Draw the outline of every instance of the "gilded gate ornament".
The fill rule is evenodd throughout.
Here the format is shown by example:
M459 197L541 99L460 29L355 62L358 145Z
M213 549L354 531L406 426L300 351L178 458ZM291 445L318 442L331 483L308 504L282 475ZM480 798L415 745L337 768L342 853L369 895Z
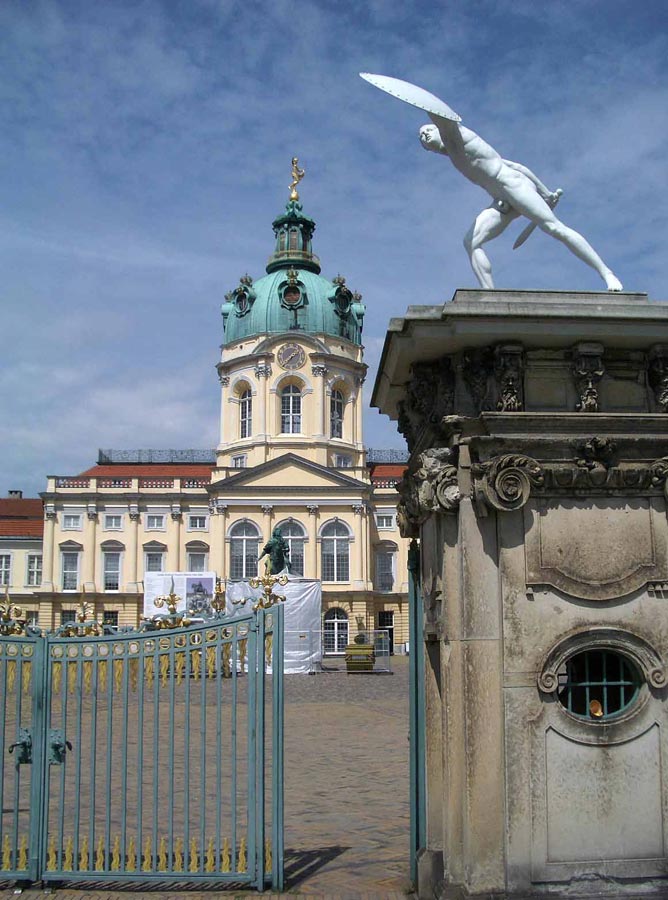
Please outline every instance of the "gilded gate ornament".
M260 609L266 609L280 602L285 602L286 598L284 595L275 594L273 590L276 584L283 586L287 584L289 580L288 576L284 574L280 575L273 575L267 572L265 575L256 577L249 578L248 582L252 588L262 588L263 592L262 596L254 603L252 608L255 613Z
M26 623L23 617L24 613L23 609L12 602L9 593L9 587L5 586L5 599L3 603L0 603L0 635L7 636L25 634Z

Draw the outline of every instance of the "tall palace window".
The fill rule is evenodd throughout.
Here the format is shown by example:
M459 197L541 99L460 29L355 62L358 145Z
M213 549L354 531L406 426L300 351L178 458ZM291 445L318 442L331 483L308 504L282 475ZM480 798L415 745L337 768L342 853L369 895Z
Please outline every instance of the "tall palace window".
M301 391L296 385L292 384L285 387L281 392L281 433L301 433Z
M343 438L343 422L344 400L342 392L338 390L333 390L331 394L330 405L330 434L332 438Z
M251 391L247 389L241 394L240 401L240 438L246 438L251 436L252 432L252 395Z
M348 582L350 575L350 534L348 529L341 521L332 521L324 526L321 533L322 570L322 580L326 582Z
M256 576L258 568L258 550L260 538L258 528L253 523L242 521L233 525L229 533L230 539L230 577L234 580L238 580Z
M289 547L289 557L291 574L302 576L304 575L304 552L305 532L303 526L297 522L292 521L282 523L279 527L282 535Z

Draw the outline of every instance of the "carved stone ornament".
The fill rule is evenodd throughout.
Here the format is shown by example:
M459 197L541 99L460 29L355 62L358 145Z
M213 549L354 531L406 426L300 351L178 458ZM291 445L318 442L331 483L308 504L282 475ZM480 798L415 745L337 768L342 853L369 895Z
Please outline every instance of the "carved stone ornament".
M311 370L313 377L323 377L327 374L328 370L325 364L313 364Z
M462 376L470 392L474 409L476 415L488 408L489 379L493 369L493 356L491 348L486 347L467 350L462 356Z
M652 687L660 689L665 687L668 682L668 671L665 663L657 651L646 640L631 632L615 628L601 627L588 627L587 629L570 635L549 651L540 669L537 681L539 689L547 694L557 690L559 683L559 675L569 658L575 654L587 650L609 650L618 652L631 658L642 674L644 678Z
M437 640L441 638L442 634L442 591L439 586L440 582L432 573L424 581L422 585L423 613L423 633L426 640Z
M219 381L221 386L224 387L228 387L230 383L230 376L219 373Z
M522 347L518 345L500 345L495 348L494 355L494 374L497 385L499 396L496 406L498 411L507 412L520 412L524 409L523 386L524 360Z
M529 498L532 488L541 486L544 481L544 471L535 459L519 454L504 454L484 463L472 465L472 472L475 478L475 492L477 500L483 500L494 509L501 511L510 511L519 509L524 506Z
M306 508L309 515L313 515L313 516L317 515L319 509L318 505L307 505Z
M656 403L662 412L668 412L668 347L661 345L656 345L650 352L649 356L648 371L648 379L654 393Z
M45 506L45 518L48 520L53 520L57 519L57 514L56 510L55 505L51 503L47 503Z
M433 513L455 513L462 497L458 486L457 467L453 463L455 456L454 451L447 448L432 448L418 455L412 462L397 487L401 499L397 507L397 519L402 537L417 537L420 525Z
M398 429L403 435L407 442L409 450L413 450L422 431L429 426L439 426L442 419L453 412L454 406L455 376L448 356L434 361L414 363L411 369L411 378L407 384L405 398L398 404Z
M351 508L354 514L363 515L366 511L366 506L362 504L353 504Z
M598 344L580 344L573 350L573 365L572 369L578 394L580 398L575 411L590 413L599 411L599 404L598 385L605 372L603 361L603 346Z
M266 378L270 377L272 373L272 369L270 364L266 363L260 363L255 366L254 372L256 377L266 377Z

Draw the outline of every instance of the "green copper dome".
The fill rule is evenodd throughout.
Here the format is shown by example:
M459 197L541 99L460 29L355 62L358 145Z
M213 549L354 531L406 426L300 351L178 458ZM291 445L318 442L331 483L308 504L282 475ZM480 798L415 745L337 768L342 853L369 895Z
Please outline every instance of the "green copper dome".
M302 213L302 204L292 198L287 204L285 213L275 219L273 225L276 241L275 249L266 266L267 275L255 281L248 275L242 277L238 286L227 294L221 311L224 323L224 344L228 345L251 335L297 331L332 334L360 344L365 307L359 294L347 288L344 277L338 276L331 281L320 275L320 264L311 247L311 240L315 227L314 221Z

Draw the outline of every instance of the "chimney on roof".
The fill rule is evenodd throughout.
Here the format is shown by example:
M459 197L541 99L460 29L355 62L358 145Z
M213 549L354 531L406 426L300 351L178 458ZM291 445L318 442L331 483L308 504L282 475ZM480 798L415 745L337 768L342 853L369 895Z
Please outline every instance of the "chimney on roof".
M23 491L18 489L8 490L8 498L13 499L22 499L23 495Z

